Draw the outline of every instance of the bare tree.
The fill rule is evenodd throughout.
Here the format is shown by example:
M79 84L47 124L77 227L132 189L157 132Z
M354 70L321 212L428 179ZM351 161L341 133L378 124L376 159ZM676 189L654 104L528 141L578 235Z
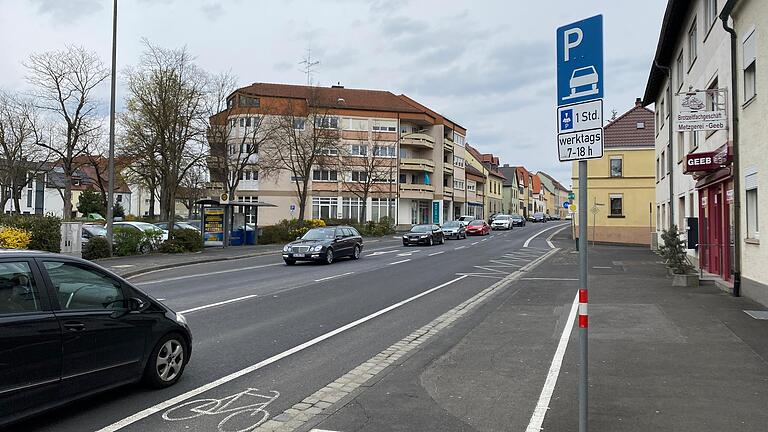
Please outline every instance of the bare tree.
M274 169L263 162L270 159L259 159L259 149L266 143L275 137L277 130L276 123L265 119L258 111L258 107L250 107L246 101L255 99L245 95L231 96L236 86L236 79L227 72L211 77L211 94L212 98L210 122L207 132L207 137L211 154L207 162L218 179L224 186L224 190L230 197L234 197L238 186L245 174L266 176ZM235 99L236 97L241 99L243 103Z
M161 181L158 159L154 156L159 153L159 143L153 129L146 122L138 110L134 109L120 113L118 118L122 131L118 146L118 151L123 162L122 175L129 181L145 190L150 194L148 216L153 219L156 215L155 201L159 200L159 193Z
M208 76L194 64L192 56L184 49L168 49L157 47L144 40L145 50L137 67L126 72L129 92L126 117L135 123L133 130L139 130L143 138L135 140L143 145L134 152L134 164L145 164L154 168L160 188L160 214L162 219L172 221L175 217L175 204L178 187L188 171L203 161L207 153L205 137L208 110L206 104L208 96ZM129 138L128 143L135 142Z
M340 148L340 138L339 119L320 105L314 91L306 101L299 103L295 101L288 102L282 114L274 118L276 130L274 138L265 143L264 150L258 154L266 166L274 167L277 171L288 174L294 186L299 205L298 220L304 220L307 200L309 183L312 179L313 170L327 167L332 168L337 165L336 161Z
M72 212L72 177L78 167L78 156L87 153L88 135L95 133L101 126L92 92L108 77L109 73L96 53L81 48L69 46L64 50L51 51L31 55L25 65L28 71L27 80L33 87L32 93L39 108L49 112L59 119L55 124L51 139L39 144L50 150L57 159L56 164L62 168L65 182L63 189L60 193L64 204L64 219L70 219Z
M361 215L362 219L360 222L366 222L367 206L367 200L372 193L384 193L391 187L397 169L395 156L396 142L390 140L386 140L384 134L374 131L369 141L367 133L355 143L344 149L344 156L340 160L344 171L343 182L344 189L352 193L362 201Z
M194 210L194 203L206 196L206 190L203 185L207 182L206 168L201 163L189 169L182 181L177 192L177 200L183 204L187 210L187 218L191 220Z
M20 198L24 188L30 186L32 179L37 178L41 181L51 154L42 145L46 139L44 126L33 104L17 95L0 92L0 184L2 188L0 195L0 210L4 210L9 199L13 200L14 212L21 213Z

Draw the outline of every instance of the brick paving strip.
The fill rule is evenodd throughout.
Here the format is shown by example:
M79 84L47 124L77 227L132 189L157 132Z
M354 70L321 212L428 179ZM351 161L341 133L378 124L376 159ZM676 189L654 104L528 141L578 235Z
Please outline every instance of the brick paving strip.
M445 328L471 311L529 271L533 269L559 250L555 248L485 289L412 333L334 381L255 429L254 432L290 432L306 425L314 426L326 418L313 419L343 399L347 402L352 399L352 393L404 356L426 342Z

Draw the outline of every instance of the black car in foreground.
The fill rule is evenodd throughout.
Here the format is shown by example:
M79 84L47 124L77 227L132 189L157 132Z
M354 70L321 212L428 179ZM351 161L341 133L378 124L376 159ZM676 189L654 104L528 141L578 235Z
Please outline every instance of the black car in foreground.
M309 261L317 261L330 264L338 257L348 256L354 259L359 259L363 248L363 238L355 228L347 226L333 226L312 228L303 236L283 247L282 257L287 265L294 265L298 260Z
M445 236L442 229L438 225L432 224L422 224L420 225L414 225L408 233L404 234L402 238L404 247L405 246L422 244L430 246L434 244L443 244L445 241Z
M85 260L56 254L27 251L1 250L0 255L0 427L52 408L108 389L143 380L149 386L160 389L178 382L190 358L192 337L185 318L114 274Z

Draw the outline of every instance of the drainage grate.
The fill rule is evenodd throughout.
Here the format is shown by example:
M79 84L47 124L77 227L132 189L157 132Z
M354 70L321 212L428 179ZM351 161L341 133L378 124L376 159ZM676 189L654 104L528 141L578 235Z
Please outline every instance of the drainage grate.
M750 316L755 319L762 320L768 320L768 311L756 310L744 310L744 312Z

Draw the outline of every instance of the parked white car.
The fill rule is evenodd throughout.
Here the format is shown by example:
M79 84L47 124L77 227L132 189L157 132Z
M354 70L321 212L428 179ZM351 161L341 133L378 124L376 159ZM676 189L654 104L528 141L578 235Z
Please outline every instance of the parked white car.
M144 222L130 221L123 221L119 222L113 222L113 228L117 228L119 227L124 228L135 229L143 232L152 231L152 230L161 232L161 240L164 241L168 239L169 232L167 230L163 230L156 226L152 224Z

